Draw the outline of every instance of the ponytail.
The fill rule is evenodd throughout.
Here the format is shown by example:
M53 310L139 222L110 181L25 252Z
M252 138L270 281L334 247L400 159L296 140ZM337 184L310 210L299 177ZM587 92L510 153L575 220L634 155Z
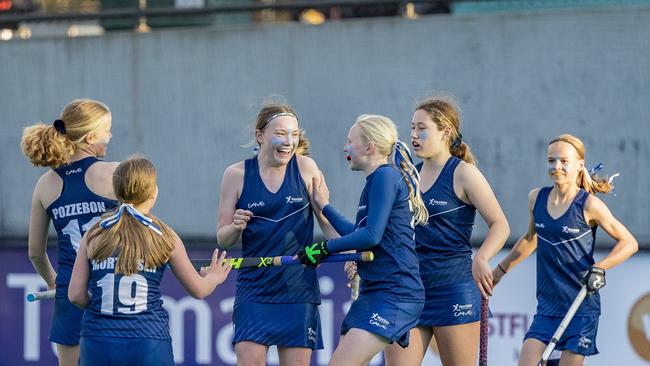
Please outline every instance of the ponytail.
M477 162L468 144L462 141L462 136L459 132L459 135L454 141L451 145L449 150L451 155L455 156L464 161L468 163L476 166Z
M602 178L596 175L595 173L602 168L602 164L597 164L599 165L589 171L585 166L581 171L578 172L577 182L578 186L586 191L591 194L600 193L606 194L610 192L614 187L612 183L613 179L620 174L615 174L610 177Z
M138 219L130 214L121 214L110 226L105 228L97 222L88 232L88 256L89 260L100 262L117 253L117 261L114 272L129 275L139 272L141 264L148 268L157 268L168 262L176 242L174 233L168 226L153 216L149 216L153 225L159 230L160 234L143 225ZM101 217L105 221L116 215L115 211Z
M419 178L419 174L413 162L412 157L408 148L404 143L398 140L394 146L393 162L400 170L406 181L409 191L409 200L413 210L415 223L419 225L427 224L428 220L428 211L421 196Z
M37 124L24 129L21 141L21 150L29 159L34 166L57 168L63 165L68 164L72 155L75 151L75 146L65 134L56 129L54 125Z

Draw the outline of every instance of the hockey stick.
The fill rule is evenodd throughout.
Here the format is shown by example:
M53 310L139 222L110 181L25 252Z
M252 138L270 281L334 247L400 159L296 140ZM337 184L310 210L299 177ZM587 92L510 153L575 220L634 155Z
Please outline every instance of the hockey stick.
M553 335L551 340L544 351L541 360L539 361L538 366L546 366L547 362L557 343L563 334L566 328L569 324L578 309L585 298L587 294L587 289L585 285L583 285L570 307L557 329Z
M29 302L33 302L41 300L53 299L55 297L56 291L55 289L51 289L53 290L42 291L28 294L25 299Z
M297 265L302 263L294 256L276 256L274 257L260 257L238 258L232 258L226 259L232 267L234 269L258 267L267 267L289 265ZM370 251L355 253L348 253L334 254L324 259L321 263L327 263L353 261L372 262L374 259L374 254ZM192 262L194 266L200 268L200 264L209 265L210 261L208 258L203 260L193 260Z
M484 297L481 302L480 325L480 332L479 355L479 366L487 366L488 348L488 329L489 307L489 297Z

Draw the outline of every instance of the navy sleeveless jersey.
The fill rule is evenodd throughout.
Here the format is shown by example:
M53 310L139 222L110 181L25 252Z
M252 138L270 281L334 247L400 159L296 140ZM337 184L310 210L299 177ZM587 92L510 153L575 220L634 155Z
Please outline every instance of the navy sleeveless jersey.
M593 254L594 248L596 229L589 226L584 217L584 204L590 194L581 189L577 194L567 210L558 219L552 219L547 210L547 203L552 187L545 187L540 189L536 199L533 212L535 227L538 236L537 257L537 314L551 316L564 316L581 287L581 280L583 276L594 264ZM600 295L596 293L585 298L576 315L600 315Z
M245 161L244 183L241 195L235 208L253 211L253 215L242 234L242 256L247 257L259 257L296 255L303 248L313 242L313 218L308 193L300 173L296 155L287 164L283 183L276 193L270 192L261 179L257 156ZM235 303L246 302L279 303L320 303L320 294L315 269L299 266L280 266L260 269L256 268L243 268L238 271Z
M170 340L167 310L163 309L160 288L160 284L167 264L153 269L145 268L141 261L138 273L127 276L115 273L114 269L117 262L117 257L110 257L100 262L89 260L90 278L88 286L91 296L90 303L83 316L81 336L97 338L141 338Z
M473 280L471 268L472 264L472 251L470 242L476 211L475 207L460 200L455 193L453 183L455 169L463 161L452 155L444 165L437 179L427 192L421 194L429 213L428 224L415 227L417 250L420 261L420 272L424 283L427 288L447 285ZM417 169L421 171L422 163L417 165Z
M61 194L46 210L57 233L58 243L58 264L56 281L57 287L63 286L64 288L68 285L79 245L83 234L97 222L102 214L115 208L117 202L98 195L91 191L85 183L85 174L91 165L99 160L94 157L88 157L53 170L63 179L63 188Z
M417 255L415 249L413 221L413 214L409 198L409 191L401 172L393 165L386 164L381 166L368 176L360 199L355 222L357 228L364 227L369 208L372 203L372 199L369 195L370 188L373 184L373 179L379 171L388 169L394 177L395 184L391 188L397 192L383 235L379 244L366 249L374 253L374 262L359 262L357 269L361 279L360 294L375 294L381 297L389 297L402 302L424 302L424 290L419 273Z

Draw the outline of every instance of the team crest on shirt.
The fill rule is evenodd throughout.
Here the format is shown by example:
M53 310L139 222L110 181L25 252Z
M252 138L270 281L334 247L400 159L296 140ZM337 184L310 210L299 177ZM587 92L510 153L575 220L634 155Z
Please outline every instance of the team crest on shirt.
M377 313L373 313L369 322L369 324L377 326L381 328L386 329L390 324L390 322L382 317Z
M303 197L293 197L290 195L286 197L286 203L289 204L297 203L301 203L305 200L304 199Z
M265 206L265 202L264 201L260 201L258 202L248 203L247 206L249 208L259 207L263 207Z
M449 203L446 201L440 201L433 198L432 197L429 201L429 205L432 206L445 206Z
M593 341L585 336L582 336L579 341L578 346L585 349L589 349L591 346L592 342Z
M312 342L316 342L316 331L309 327L307 330L307 336L308 340Z
M562 228L562 232L565 233L576 234L580 232L580 230L576 228L571 228L567 226L563 226Z
M473 315L473 304L454 304L453 307L453 313L454 317L469 316Z

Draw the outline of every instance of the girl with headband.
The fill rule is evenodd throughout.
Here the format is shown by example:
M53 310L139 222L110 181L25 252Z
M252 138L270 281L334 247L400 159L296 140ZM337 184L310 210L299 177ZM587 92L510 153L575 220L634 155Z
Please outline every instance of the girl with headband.
M224 282L231 268L226 262L225 251L219 256L218 250L214 251L210 267L201 269L200 274L196 272L188 257L183 243L173 230L149 213L156 201L158 192L155 167L149 160L142 158L132 158L123 162L117 167L113 176L113 187L120 204L117 210L103 216L101 221L93 226L82 240L74 267L68 293L71 302L86 310L83 317L80 345L80 366L125 365L153 366L174 365L167 313L163 306L159 286L168 263L174 274L190 295L196 298L203 298L211 294L218 285Z
M308 157L309 141L299 127L297 115L290 106L279 103L266 103L256 117L255 134L256 156L229 166L224 172L221 188L217 235L219 246L229 247L241 239L243 257L293 255L300 249L313 241L313 216L309 192L315 180L320 183L322 176L315 162ZM276 345L282 366L304 366L309 365L312 351L323 348L319 315L320 293L315 270L301 266L284 266L261 269L250 268L238 270L233 318L235 351L239 365L265 365L269 346ZM323 231L328 238L336 235L320 214L316 216Z
M602 200L596 197L595 193L609 193L612 189L612 178L601 178L595 175L595 171L603 167L599 164L594 170L590 171L585 167L585 149L581 139L565 133L549 141L547 153L548 173L553 186L532 189L528 197L528 206L530 217L527 231L517 242L510 252L492 271L495 285L521 261L537 250L537 310L532 323L525 337L518 365L523 366L536 366L545 349L582 286L586 286L589 295L583 301L565 331L556 344L556 349L562 351L560 363L567 366L583 365L585 356L597 354L596 340L599 317L601 311L599 289L605 285L605 271L622 263L638 250L637 242L630 232L615 218ZM617 242L612 250L603 258L596 262L593 256L596 232L599 226Z
M508 223L487 181L475 165L474 157L460 133L460 114L457 107L450 99L443 97L431 97L420 102L413 115L411 127L411 142L416 156L424 161L416 166L420 173L422 196L428 211L427 225L416 227L415 236L421 277L425 287L425 306L416 327L411 332L412 346L406 349L390 346L385 354L388 365L420 365L432 338L435 339L442 365L476 365L479 338L481 298L492 294L492 273L488 262L503 246L509 235ZM470 242L476 211L480 214L487 225L488 231L482 245L472 259L472 248Z
M23 152L35 166L52 168L40 177L34 189L32 199L28 243L30 261L47 285L48 289L56 289L53 319L48 340L56 344L59 365L77 366L79 357L79 342L82 311L70 303L67 296L70 277L82 236L99 218L102 214L114 208L116 203L111 181L111 177L118 163L101 161L111 137L111 112L105 104L88 98L71 101L63 110L59 118L50 125L37 124L24 129L21 146ZM47 254L47 236L50 220L56 229L58 246L58 267L55 273Z
M409 345L409 330L417 324L424 303L424 290L418 270L418 261L415 249L414 226L426 223L427 211L420 194L418 175L407 147L399 141L396 127L390 119L377 115L360 115L350 130L347 144L344 149L351 169L366 174L366 183L360 198L355 223L350 222L336 211L329 203L329 193L325 185L315 185L313 195L315 204L342 237L312 244L301 250L298 256L303 264L314 267L332 253L350 250L372 250L376 259L370 263L358 263L358 270L361 280L358 299L353 302L341 328L341 337L329 365L367 365L373 357L390 343L397 342L402 348Z

